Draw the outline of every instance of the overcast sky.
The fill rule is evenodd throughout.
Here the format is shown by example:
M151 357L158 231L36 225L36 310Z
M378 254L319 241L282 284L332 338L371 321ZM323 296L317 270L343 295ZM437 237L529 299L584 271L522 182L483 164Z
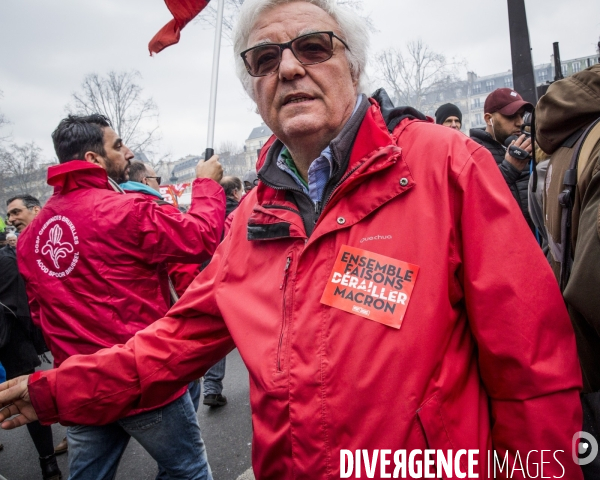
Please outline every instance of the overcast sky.
M209 94L214 32L197 23L191 24L184 29L180 43L151 58L147 49L148 40L171 18L163 0L0 0L0 89L3 93L0 103L0 111L12 122L2 133L11 133L14 141L21 143L33 140L43 149L44 158L54 158L50 134L64 114L72 92L77 91L85 74L135 69L142 73L144 94L153 98L160 111L161 151L170 153L173 159L189 154L201 154L206 144ZM369 15L377 31L372 36L372 59L377 51L420 38L435 51L467 61L468 69L484 75L510 70L511 66L507 8L505 0L365 0L364 15ZM525 0L535 63L548 63L552 52L552 42L559 40L562 60L594 54L600 34L600 0ZM232 46L226 41L222 48L215 145L228 140L242 143L261 121L234 74ZM372 63L370 69L373 87L378 86Z

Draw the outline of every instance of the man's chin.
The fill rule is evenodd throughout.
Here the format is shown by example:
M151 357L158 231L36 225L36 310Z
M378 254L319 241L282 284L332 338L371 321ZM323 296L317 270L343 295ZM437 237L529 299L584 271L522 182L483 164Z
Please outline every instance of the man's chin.
M286 137L295 139L308 137L320 133L326 134L327 129L324 123L315 121L315 116L306 114L307 115L300 115L281 121L281 130Z

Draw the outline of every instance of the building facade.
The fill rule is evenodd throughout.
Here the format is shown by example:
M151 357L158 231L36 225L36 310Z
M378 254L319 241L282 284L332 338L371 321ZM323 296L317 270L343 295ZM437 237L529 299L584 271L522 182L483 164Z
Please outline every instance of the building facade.
M257 160L258 160L258 153L262 147L272 135L273 133L269 127L263 123L258 127L254 128L251 132L249 137L246 139L244 148L247 167L246 171L254 168Z
M513 81L512 70L485 76L479 76L472 72L468 72L466 80L453 83L451 87L447 87L431 91L423 102L427 107L423 108L423 113L435 118L435 112L440 105L447 103L452 103L458 106L463 114L462 131L468 133L469 129L485 126L483 109L485 101L490 92L498 88L513 88ZM583 70L599 62L599 54L567 60L561 62L562 74L566 77ZM554 61L551 57L551 63L541 64L534 67L534 73L538 87L549 84L554 80Z

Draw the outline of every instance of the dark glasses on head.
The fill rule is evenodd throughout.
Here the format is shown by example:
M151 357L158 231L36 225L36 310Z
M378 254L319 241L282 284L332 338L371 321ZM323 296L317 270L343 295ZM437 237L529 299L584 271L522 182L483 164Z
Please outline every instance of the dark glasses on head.
M312 65L324 62L330 59L333 55L334 50L333 45L333 37L338 40L349 50L346 42L330 31L318 32L302 35L286 43L268 43L256 46L241 52L241 56L244 61L247 70L250 75L256 77L266 76L277 71L280 64L283 50L289 48L297 60L303 65Z

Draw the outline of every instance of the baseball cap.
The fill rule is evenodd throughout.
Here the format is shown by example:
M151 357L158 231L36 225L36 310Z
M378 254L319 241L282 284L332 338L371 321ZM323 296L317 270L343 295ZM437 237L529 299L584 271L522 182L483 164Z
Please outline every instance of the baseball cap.
M509 88L499 88L490 93L486 99L484 105L484 113L493 113L497 112L503 115L509 116L513 115L524 106L526 106L528 111L532 111L534 108L532 104L526 101L515 91Z

